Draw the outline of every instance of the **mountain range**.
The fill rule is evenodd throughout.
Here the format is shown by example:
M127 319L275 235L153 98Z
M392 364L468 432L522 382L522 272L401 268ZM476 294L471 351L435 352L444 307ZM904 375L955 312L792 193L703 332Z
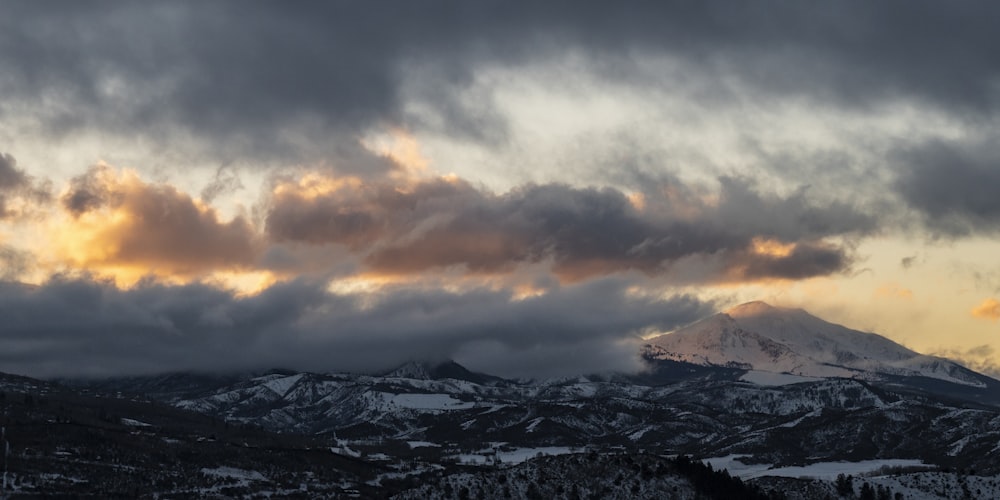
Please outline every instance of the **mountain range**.
M662 457L682 455L710 461L761 486L778 487L788 498L811 498L819 491L833 491L829 470L872 473L872 484L919 494L921 482L936 473L935 485L987 488L1000 477L1000 382L943 358L921 355L883 337L828 323L799 309L778 308L757 302L741 305L649 341L640 354L647 369L634 374L602 373L533 381L514 381L472 371L454 362L411 362L383 374L317 373L280 370L249 374L175 374L95 380L63 380L58 384L8 376L1 390L44 399L60 393L61 417L44 416L34 404L24 417L93 423L73 410L74 405L114 407L103 412L101 432L120 428L175 450L170 456L191 456L211 434L213 442L263 442L291 457L321 449L338 458L336 479L312 485L318 491L362 492L365 496L450 497L430 484L456 492L473 484L494 485L517 470L528 477L547 467L562 471L579 461L580 454L596 454L600 467L635 467L606 457L616 455ZM275 477L305 477L281 468L247 469L247 461L228 461L219 453L203 468L255 491L290 492L276 487ZM589 484L591 494L607 491L655 493L652 483L626 484ZM199 418L222 422L180 432L170 422ZM642 458L651 470L676 470L675 465ZM81 446L49 443L48 450L80 450ZM27 428L7 425L8 435L16 436ZM569 456L560 460L539 461L536 455ZM821 475L809 485L795 477ZM52 455L64 468L71 457ZM71 439L52 431L46 440ZM498 477L496 467L516 467ZM518 484L514 491L527 493L527 484ZM35 481L36 492L52 492ZM231 429L241 429L239 437L231 437ZM14 445L15 453L30 453Z

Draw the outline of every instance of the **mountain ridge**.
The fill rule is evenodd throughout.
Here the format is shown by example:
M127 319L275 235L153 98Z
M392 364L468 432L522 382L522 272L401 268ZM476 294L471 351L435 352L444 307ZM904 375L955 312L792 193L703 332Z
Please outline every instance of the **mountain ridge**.
M119 379L78 381L67 395L56 398L57 384L22 377L0 376L6 407L17 410L7 429L20 463L12 470L19 481L44 476L36 472L59 470L67 477L97 477L87 435L78 438L78 420L93 419L99 443L110 442L100 456L145 455L152 471L163 447L171 464L187 463L177 458L215 449L205 462L185 470L165 468L164 484L139 485L153 491L168 491L173 483L233 497L266 490L298 494L302 482L334 496L377 496L428 484L410 497L425 498L430 493L503 479L514 486L521 472L547 462L556 469L582 461L602 468L605 462L639 456L687 455L755 470L752 477L787 474L805 468L877 472L884 463L904 463L925 470L974 470L987 475L977 485L1000 478L1000 384L985 382L986 388L918 375L881 374L877 377L814 377L757 371L770 365L809 368L808 348L834 347L847 328L825 322L802 311L754 304L720 313L684 328L706 335L720 354L752 354L758 357L716 366L675 360L651 344L642 352L648 369L638 374L604 374L537 380L506 380L472 371L453 361L412 361L378 374L317 373L278 369L235 375L181 373ZM829 354L844 364L822 366L857 374L844 366L872 359L907 360L920 355L874 335L858 332L868 349ZM77 483L49 474L30 491L77 491ZM327 471L299 481L296 462L320 456ZM206 422L192 428L173 430L177 415ZM40 442L48 451L28 469L23 457L34 457ZM265 463L278 452L287 467L276 469ZM643 472L628 461L621 477ZM947 369L948 360L929 358ZM954 481L974 481L962 473Z

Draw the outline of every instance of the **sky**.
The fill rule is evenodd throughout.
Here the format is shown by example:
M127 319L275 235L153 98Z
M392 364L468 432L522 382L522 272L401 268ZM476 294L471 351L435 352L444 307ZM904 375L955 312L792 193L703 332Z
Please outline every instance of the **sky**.
M380 371L410 360L455 360L473 369L516 378L641 369L636 347L643 341L739 303L757 299L806 311L856 329L877 332L920 352L949 356L975 369L1000 374L1000 38L995 35L1000 5L983 1L546 2L376 1L359 2L3 2L0 9L0 371L46 377L287 368L317 371Z

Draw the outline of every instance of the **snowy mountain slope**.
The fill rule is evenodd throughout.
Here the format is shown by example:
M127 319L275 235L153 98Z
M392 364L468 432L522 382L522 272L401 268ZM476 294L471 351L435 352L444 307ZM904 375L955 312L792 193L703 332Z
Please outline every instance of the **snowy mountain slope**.
M821 378L783 385L765 385L726 378L695 378L663 384L630 383L628 377L581 377L532 383L484 385L464 380L409 378L395 371L384 376L279 372L246 377L238 383L164 400L175 406L274 431L333 436L354 450L367 446L410 449L409 442L427 443L421 453L456 453L456 449L479 450L501 442L520 449L604 447L714 456L749 454L775 464L892 458L918 459L935 464L991 467L1000 451L1000 409L943 401L928 396L899 393L873 382L846 378ZM740 370L712 368L732 375Z
M1000 472L1000 383L945 359L921 355L880 336L833 325L803 312L751 302L653 340L641 354L649 369L637 374L600 374L535 381L512 381L473 372L453 362L435 364L412 362L382 374L303 373L284 370L228 377L173 375L90 383L92 388L113 393L133 393L239 424L330 439L332 453L354 457L375 456L419 457L436 466L455 460L486 463L532 450L629 450L665 455L688 454L703 457L748 456L752 463L796 467L812 464L882 460L915 460L934 466Z
M462 378L433 377L437 367L411 365L379 375L298 373L286 371L241 376L232 384L213 377L196 378L172 376L128 381L133 387L158 390L141 395L226 420L233 429L252 427L328 440L330 453L360 459L401 460L435 469L453 463L508 463L514 456L529 457L541 450L619 452L644 452L660 455L687 454L698 457L748 456L749 463L795 468L812 464L888 460L920 461L930 467L971 468L991 474L1000 474L1000 408L912 390L886 382L844 377L818 378L784 375L782 383L765 384L739 380L746 370L696 365L670 360L654 360L649 372L640 376L608 375L521 382L501 381L448 364L448 371ZM112 381L107 387L120 392L122 381ZM91 390L103 390L101 383L92 381Z
M996 382L946 359L920 354L877 334L861 332L824 321L801 310L774 307L762 302L750 302L709 317L676 331L650 340L651 357L705 365L736 367L750 370L798 375L808 377L841 377L883 381L888 377L923 377L982 389Z

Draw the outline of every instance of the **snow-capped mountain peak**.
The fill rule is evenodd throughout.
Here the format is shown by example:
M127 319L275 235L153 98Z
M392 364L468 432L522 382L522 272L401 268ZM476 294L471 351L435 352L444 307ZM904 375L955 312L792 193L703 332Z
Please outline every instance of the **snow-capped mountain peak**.
M734 318L738 318L768 314L772 314L777 311L787 310L785 309L776 307L762 301L751 301L733 307L724 311L725 314Z
M654 357L707 365L739 367L751 370L791 374L812 377L847 377L873 380L894 376L922 376L970 386L984 386L981 376L945 359L920 354L877 334L862 332L824 321L801 309L776 307L764 302L757 301L742 304L665 335L649 340Z

